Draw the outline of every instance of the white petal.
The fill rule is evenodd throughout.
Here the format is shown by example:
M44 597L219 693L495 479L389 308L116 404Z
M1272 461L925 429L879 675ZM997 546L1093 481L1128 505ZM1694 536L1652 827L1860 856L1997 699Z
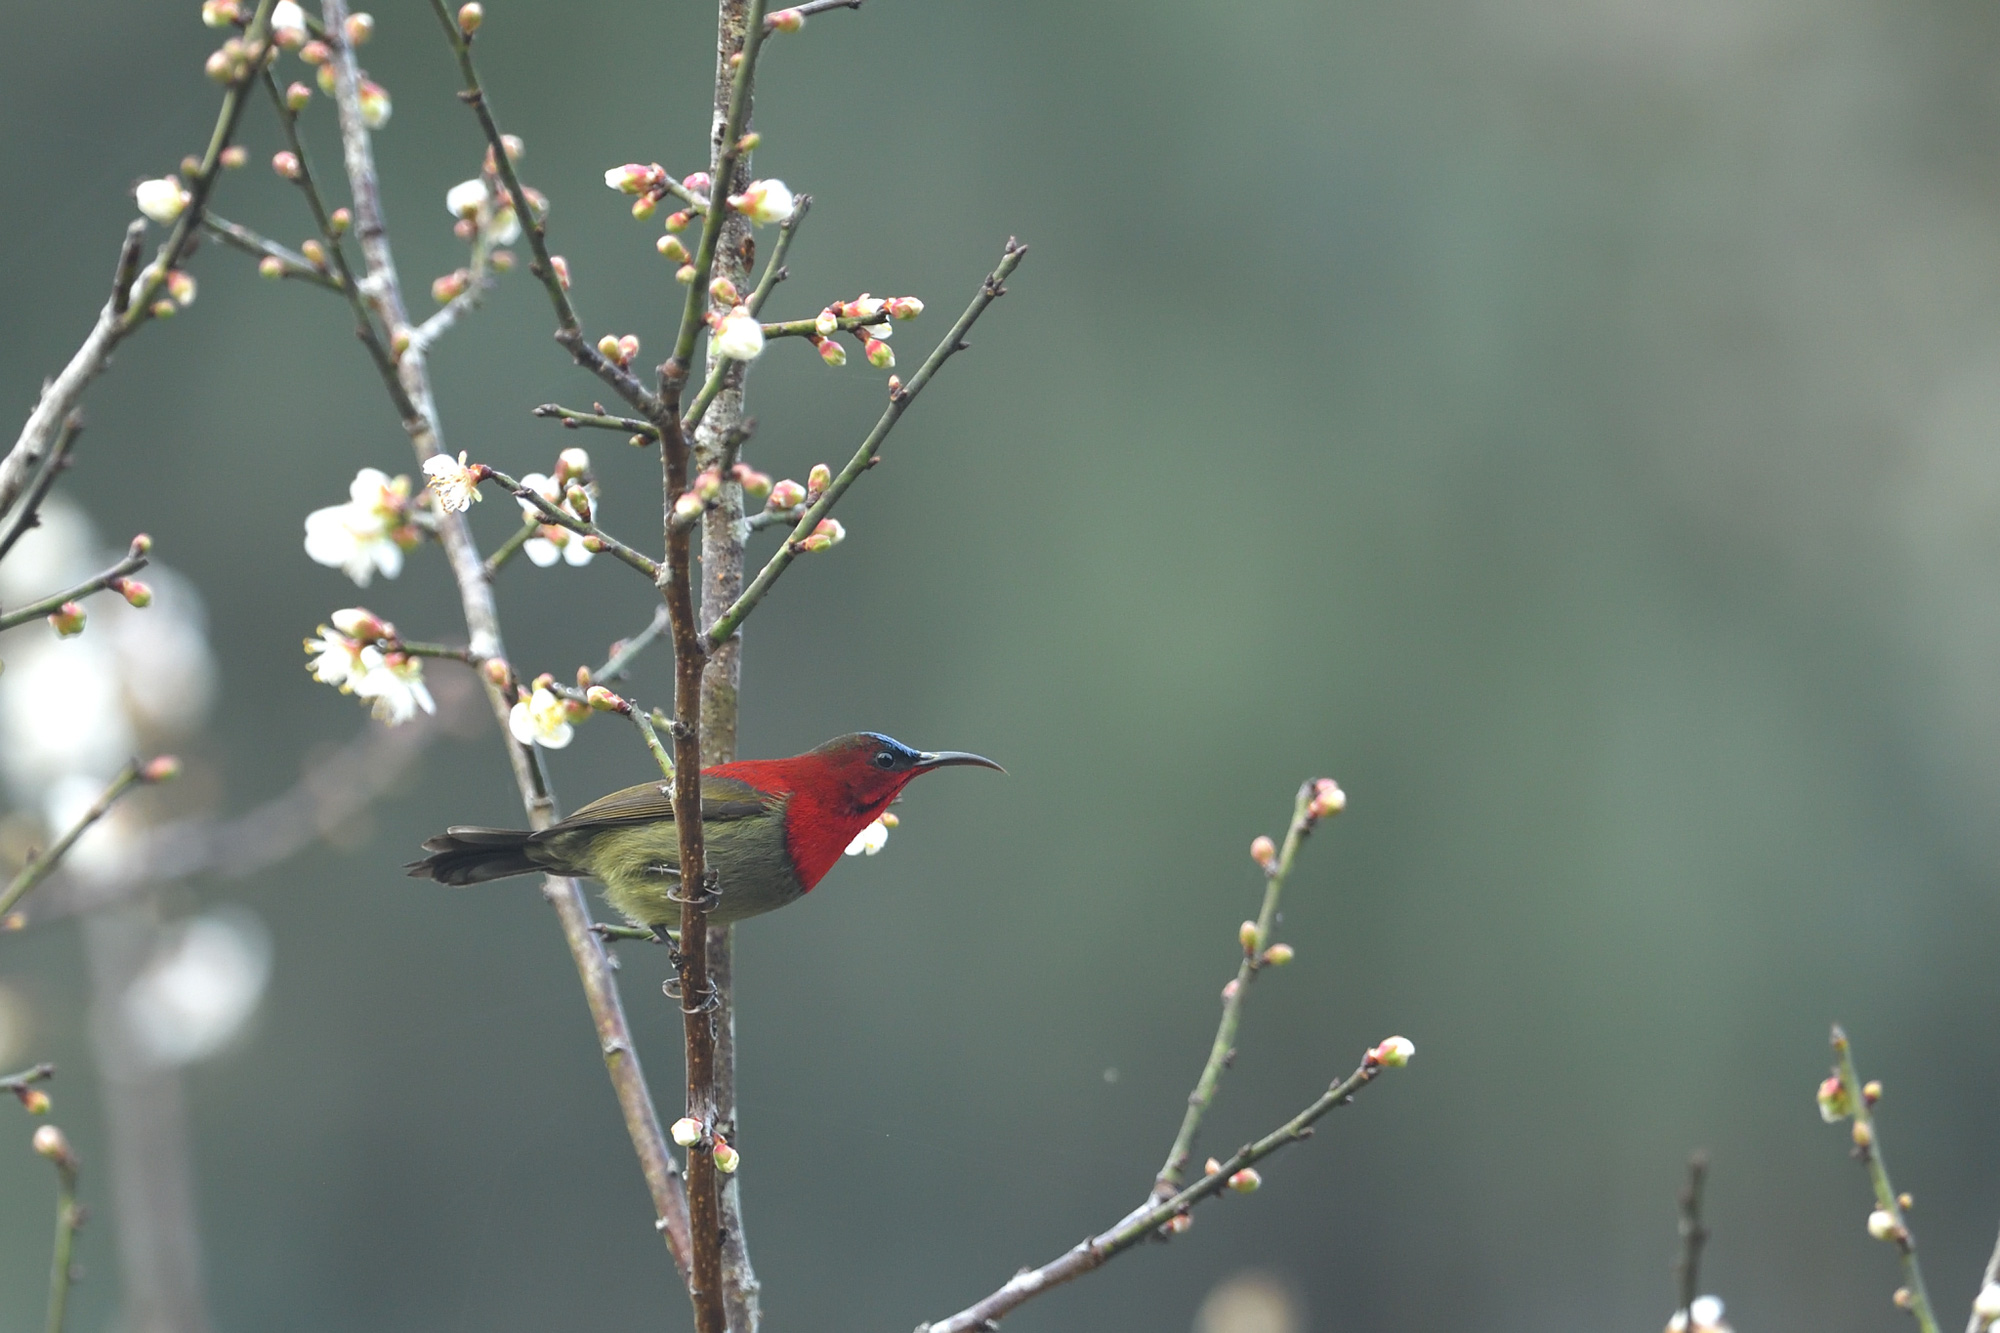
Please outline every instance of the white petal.
M561 557L560 549L551 540L538 536L528 540L523 547L523 553L536 567L546 568L555 564Z
M515 702L509 714L509 731L513 738L522 745L533 745L536 741L536 730L530 716L526 702Z

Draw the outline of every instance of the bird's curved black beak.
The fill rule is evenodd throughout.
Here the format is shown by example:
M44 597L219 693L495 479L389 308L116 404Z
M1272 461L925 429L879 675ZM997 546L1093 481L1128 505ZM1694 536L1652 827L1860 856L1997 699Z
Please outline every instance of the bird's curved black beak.
M1001 765L987 758L967 752L946 751L942 752L919 752L916 767L923 769L959 765L979 766L988 768L1005 774L1006 770Z

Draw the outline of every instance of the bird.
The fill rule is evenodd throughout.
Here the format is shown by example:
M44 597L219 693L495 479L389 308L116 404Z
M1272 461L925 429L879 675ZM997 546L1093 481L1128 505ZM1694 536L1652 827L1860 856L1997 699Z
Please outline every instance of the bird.
M808 752L791 758L738 761L701 771L703 837L712 903L706 919L722 925L759 915L794 902L817 885L859 833L873 823L916 776L949 766L978 766L1006 772L992 760L963 751L922 752L876 732L839 736ZM530 873L592 878L604 885L606 901L632 923L662 935L678 932L682 900L671 779L627 787L591 802L560 822L536 831L456 825L421 844L428 855L407 865L408 875L460 887Z

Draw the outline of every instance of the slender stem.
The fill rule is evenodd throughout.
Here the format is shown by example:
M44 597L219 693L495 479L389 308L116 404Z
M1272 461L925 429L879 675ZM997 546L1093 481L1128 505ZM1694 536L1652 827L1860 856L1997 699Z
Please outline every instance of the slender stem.
M487 558L481 568L484 576L490 583L502 568L537 534L544 525L533 518L528 518L523 525Z
M629 714L664 776L672 780L675 774L675 766L672 758L664 747L648 712L644 708L632 707Z
M777 284L788 275L783 263L811 203L810 195L796 196L792 215L781 225L779 234L760 280L744 302L751 316L757 314ZM683 417L683 430L690 435L697 429L709 407L733 373L740 383L742 363L720 357L714 358L707 379Z
M1180 1189L1200 1126L1215 1097L1224 1072L1233 1060L1242 1007L1250 984L1264 965L1264 952L1277 919L1281 898L1298 850L1315 825L1311 812L1314 784L1309 780L1300 787L1286 837L1269 872L1257 923L1256 941L1244 949L1234 980L1224 988L1222 1013L1207 1061L1189 1098L1182 1122L1153 1186L1154 1198L1166 1198Z
M1916 1242L1886 1167L1871 1110L1853 1060L1849 1040L1840 1026L1833 1026L1831 1043L1836 1054L1838 1074L1853 1111L1855 1155L1863 1161L1869 1172L1878 1210L1889 1215L1893 1223L1891 1238L1900 1256L1910 1311L1922 1333L1938 1333L1938 1327L1920 1268Z
M594 681L601 682L615 680L623 676L634 660L669 628L670 618L664 604L656 609L649 625L635 635L614 645L606 661L591 674Z
M635 418L605 414L600 404L597 411L588 413L547 402L533 409L532 416L558 419L567 428L592 427L645 436L649 440L658 440L659 430L649 422Z
M136 544L131 554L109 569L69 589L54 594L20 609L0 615L0 630L8 629L45 615L57 612L67 603L102 591L115 581L144 568L150 560Z
M1004 282L1024 257L1027 247L1009 239L999 265L983 283L979 293L905 387L891 395L890 405L845 467L801 517L790 538L774 554L739 598L712 626L705 637L707 647L715 648L737 633L743 623L797 555L800 545L874 459L896 422L950 356L965 348L964 336L992 301L1005 293Z
M606 551L645 575L649 581L657 583L662 573L660 565L606 533L593 522L578 517L565 508L550 502L536 490L503 473L488 468L487 472L493 481L505 488L518 499L534 506L548 525L555 525L600 541Z
M1698 1277L1700 1254L1709 1236L1701 1217L1702 1192L1708 1167L1707 1153L1697 1151L1689 1158L1687 1183L1678 1197L1680 1217L1678 1230L1681 1243L1681 1254L1675 1270L1679 1295L1679 1311L1685 1321L1683 1327L1693 1333L1692 1306L1699 1292Z
M280 276L307 281L334 291L342 291L343 284L341 279L320 269L302 255L248 228L220 217L211 212L203 221L204 230L224 243L253 256L274 259L280 264Z
M576 880L549 876L542 891L556 913L588 1002L598 1043L656 1212L656 1225L679 1272L686 1275L691 1249L687 1202L633 1043L611 961L592 927L587 903ZM382 212L370 136L360 114L359 72L351 48L336 39L334 69L341 132L358 231L372 290L390 328L404 324L402 298ZM504 656L497 607L464 514L441 514L437 529L456 583L473 650L483 656ZM420 460L444 447L424 354L405 355L388 387ZM507 748L518 790L531 823L539 829L555 821L555 805L535 751L507 739ZM512 702L490 681L483 681L495 720L505 737ZM347 14L345 0L323 0L328 35L342 33ZM532 215L517 192L515 201L524 227L538 237ZM495 154L510 181L503 144Z
M806 509L801 505L785 510L766 510L750 516L745 521L750 531L757 532L771 527L782 526L795 526Z
M62 1333L69 1294L74 1274L73 1254L75 1235L83 1220L83 1211L77 1200L78 1162L66 1146L63 1153L54 1159L58 1188L55 1228L46 1329L48 1333Z
M55 1064L44 1062L12 1075L0 1077L0 1092L12 1092L16 1093L37 1083L51 1079L56 1071Z
M532 250L530 270L541 282L558 318L557 341L583 366L604 381L650 420L660 415L660 401L632 375L600 354L585 338L562 276L557 270L547 247L545 223L537 216L518 177L471 56L471 39L463 32L443 0L432 0L432 6L457 60L463 82L460 98L473 108L486 135L496 168Z
M817 317L778 322L764 323L760 326L767 339L789 337L811 337L819 334ZM835 321L839 330L851 332L890 324L893 318L884 311L871 316L838 316Z
M119 799L143 780L141 766L135 761L127 763L93 805L47 850L29 860L0 894L0 918L5 918L31 889L48 875L89 828L106 814Z
M1040 1268L1022 1271L984 1299L945 1319L919 1325L916 1333L963 1333L995 1327L1001 1318L1042 1292L1093 1270L1158 1232L1162 1226L1225 1189L1231 1176L1295 1142L1311 1136L1313 1124L1335 1108L1348 1104L1357 1092L1381 1074L1383 1066L1365 1058L1362 1065L1283 1125L1236 1152L1215 1171L1153 1205L1130 1214L1112 1228L1091 1237Z
M5 529L0 531L0 560L4 558L23 535L36 525L39 508L67 463L67 457L82 429L82 415L78 412L73 412L64 418L59 432L45 458L41 459L25 495Z
M600 938L610 942L635 941L659 942L660 936L654 931L649 929L604 923L597 923L593 928Z

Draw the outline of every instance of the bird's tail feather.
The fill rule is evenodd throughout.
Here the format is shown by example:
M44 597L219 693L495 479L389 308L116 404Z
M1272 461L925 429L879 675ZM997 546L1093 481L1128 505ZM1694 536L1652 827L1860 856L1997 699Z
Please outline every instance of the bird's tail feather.
M432 854L406 866L411 877L428 878L449 886L464 886L538 871L543 868L527 853L531 834L524 830L510 830L468 826L455 826L423 843L424 850Z

